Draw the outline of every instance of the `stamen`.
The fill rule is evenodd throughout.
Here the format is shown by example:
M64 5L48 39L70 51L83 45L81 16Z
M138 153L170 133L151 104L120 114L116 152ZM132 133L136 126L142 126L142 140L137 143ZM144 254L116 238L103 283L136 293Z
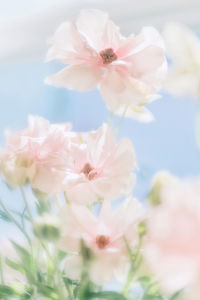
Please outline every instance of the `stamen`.
M117 60L117 56L113 50L112 48L108 48L106 49L101 51L100 54L100 55L102 59L103 64L109 64L116 60Z
M103 249L109 244L110 240L108 236L102 235L100 235L96 237L96 243L99 249Z
M87 177L89 174L93 169L89 163L86 163L81 171L81 173L84 173Z
M90 180L93 180L97 175L98 174L92 166L88 163L86 163L81 171L81 173L84 173L86 177Z

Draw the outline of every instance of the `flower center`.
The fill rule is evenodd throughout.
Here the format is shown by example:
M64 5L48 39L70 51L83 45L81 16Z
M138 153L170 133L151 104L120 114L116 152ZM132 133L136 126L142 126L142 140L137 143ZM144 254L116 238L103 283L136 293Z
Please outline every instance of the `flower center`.
M102 59L103 64L109 64L116 60L117 60L117 56L113 50L112 48L108 48L106 49L101 51L100 54L100 55Z
M96 243L99 249L103 249L109 244L110 240L108 236L102 235L100 235L96 237Z
M85 174L86 177L90 180L94 179L97 175L97 173L92 166L88 163L86 163L81 171L81 173Z

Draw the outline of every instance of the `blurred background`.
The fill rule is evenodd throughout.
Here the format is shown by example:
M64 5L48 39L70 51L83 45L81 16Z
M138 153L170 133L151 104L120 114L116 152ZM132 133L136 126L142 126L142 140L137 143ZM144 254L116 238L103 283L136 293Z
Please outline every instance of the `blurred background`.
M102 99L96 90L86 93L79 93L51 87L44 84L44 78L62 68L58 63L44 63L45 55L48 48L47 40L54 32L59 24L65 20L75 20L80 8L96 8L103 9L109 12L110 16L121 28L122 34L138 33L142 26L153 25L161 32L167 21L176 21L186 24L197 33L200 31L200 0L170 0L166 1L154 0L111 0L107 1L99 0L0 0L0 99L1 103L0 118L0 144L4 144L4 133L5 128L16 129L25 127L27 123L27 116L31 114L43 116L53 122L63 122L72 121L73 129L81 131L95 129L108 119L108 112ZM186 97L180 99L163 92L162 98L148 106L155 116L155 121L149 124L143 124L127 118L122 124L119 135L129 137L134 144L139 165L138 179L134 194L143 199L147 193L153 174L160 169L168 170L177 176L190 176L199 174L200 166L200 152L195 142L194 129L194 121L200 106L194 99Z

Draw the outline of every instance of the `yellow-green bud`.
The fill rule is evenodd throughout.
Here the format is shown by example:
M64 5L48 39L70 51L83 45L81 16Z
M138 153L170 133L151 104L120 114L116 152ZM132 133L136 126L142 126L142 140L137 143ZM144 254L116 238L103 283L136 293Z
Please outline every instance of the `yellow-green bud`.
M35 221L33 225L33 230L36 236L42 239L50 241L54 241L59 239L60 235L60 224L59 219L55 216L54 216L47 214L43 214L42 216L38 217Z
M154 176L152 188L147 197L148 202L152 205L156 206L160 204L161 204L162 200L161 199L161 194L162 190L165 185L171 184L177 181L178 180L177 178L166 171L162 171L158 173Z

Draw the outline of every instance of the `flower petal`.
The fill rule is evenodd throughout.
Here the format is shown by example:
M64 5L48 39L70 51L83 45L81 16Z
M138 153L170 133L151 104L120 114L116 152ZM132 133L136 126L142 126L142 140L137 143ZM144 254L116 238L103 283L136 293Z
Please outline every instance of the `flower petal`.
M92 50L91 50L87 47L86 46L86 42L82 36L79 33L74 26L74 25L69 22L64 22L58 28L50 42L52 43L52 47L48 51L46 60L48 61L53 59L57 59L62 61L64 64L76 63L85 57L92 56Z
M122 37L119 32L119 27L115 25L112 21L109 20L108 14L102 11L93 9L88 9L90 10L82 10L77 21L77 27L79 31L80 32L81 32L86 39L89 45L99 52L99 51L107 48L111 48L116 49L119 47Z
M126 117L135 119L136 120L140 122L147 123L152 121L155 120L155 119L152 113L147 109L143 106L130 106L127 111L126 113ZM124 108L123 106L119 108L115 113L121 116L123 114Z
M66 186L66 192L68 199L72 202L82 204L91 204L97 201L97 196L93 190L92 185L90 182L79 182L81 183L77 183L72 187L70 187Z
M103 48L103 42L102 38L104 33L105 27L107 23L108 19L108 14L102 11L94 9L89 9L87 10L81 10L81 11L76 24L77 24L78 31L85 37L90 45L95 49L99 49L99 50Z
M158 68L164 63L165 59L163 49L156 46L148 46L148 47L139 52L136 53L130 57L128 58L130 59L133 66L133 75L139 77L141 77L156 70Z
M72 89L80 91L86 91L90 90L97 84L100 79L102 72L100 68L95 68L94 66L86 65L80 64L82 65L78 65L70 66L65 68L59 72L47 78L46 77L45 83L56 86L57 87L62 87L70 89Z
M107 106L110 110L115 112L122 105L124 106L129 105L132 103L138 104L140 102L141 98L141 94L138 87L137 81L135 81L124 75L116 71L111 71L105 76L100 85L100 92L103 98L105 99Z

